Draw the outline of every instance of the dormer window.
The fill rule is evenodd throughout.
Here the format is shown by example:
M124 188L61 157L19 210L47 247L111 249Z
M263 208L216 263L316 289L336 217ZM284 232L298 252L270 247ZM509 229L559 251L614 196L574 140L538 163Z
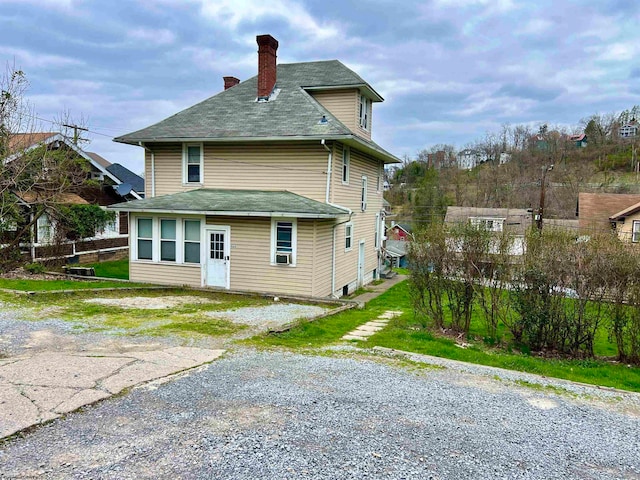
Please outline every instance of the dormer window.
M371 103L369 99L363 95L359 95L359 126L366 130L370 130L370 107Z

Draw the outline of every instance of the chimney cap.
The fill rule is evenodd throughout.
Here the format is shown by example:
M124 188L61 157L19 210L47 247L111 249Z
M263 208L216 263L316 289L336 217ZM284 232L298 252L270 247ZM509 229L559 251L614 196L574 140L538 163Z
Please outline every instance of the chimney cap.
M260 46L268 46L274 49L277 49L279 44L277 40L272 36L269 34L265 34L263 35L259 35L256 37L257 43Z

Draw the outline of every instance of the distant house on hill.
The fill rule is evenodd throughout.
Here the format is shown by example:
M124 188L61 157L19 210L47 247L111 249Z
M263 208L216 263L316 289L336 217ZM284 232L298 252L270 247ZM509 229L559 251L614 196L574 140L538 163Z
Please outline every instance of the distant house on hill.
M624 138L629 138L638 136L639 125L637 119L632 119L631 121L623 125L618 128L618 133L619 137Z
M477 150L469 149L464 149L457 154L457 165L459 169L465 169L469 170L474 168L481 163L487 160L487 155Z
M581 148L585 148L587 145L587 138L586 134L583 133L581 134L568 135L568 141L573 143L576 147Z

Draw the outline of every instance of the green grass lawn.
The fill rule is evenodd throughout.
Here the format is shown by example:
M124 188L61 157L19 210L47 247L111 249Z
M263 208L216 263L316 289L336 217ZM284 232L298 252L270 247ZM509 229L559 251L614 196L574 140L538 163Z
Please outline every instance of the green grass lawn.
M472 345L466 348L458 347L452 339L436 335L422 328L414 318L409 295L408 282L405 281L391 288L387 292L368 303L366 309L349 311L311 323L301 325L285 333L259 336L247 341L253 345L261 347L312 348L338 342L343 335L387 310L400 310L405 313L391 321L387 327L364 342L353 344L366 348L380 346L491 366L554 377L591 384L611 387L640 392L640 369L601 360L563 360L547 359L512 351L508 347L504 349L491 348L482 341L483 326L478 312L474 317L471 332L477 339L466 341ZM616 350L608 340L605 329L601 329L597 337L596 350L597 355L612 355ZM503 338L507 337L505 330L501 328Z
M97 276L107 278L122 279L129 280L129 260L125 258L121 260L103 262L84 265L82 266L93 267Z
M0 278L0 288L24 291L43 291L66 290L75 290L92 289L107 288L140 287L149 285L127 283L112 281L93 281L71 280L40 280L18 279L8 279Z

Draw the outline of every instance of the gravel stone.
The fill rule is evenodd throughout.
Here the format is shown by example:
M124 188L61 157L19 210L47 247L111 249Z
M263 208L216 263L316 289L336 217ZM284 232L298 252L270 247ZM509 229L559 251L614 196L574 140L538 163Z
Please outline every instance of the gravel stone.
M206 314L212 317L223 319L236 323L257 326L281 326L303 318L311 318L324 313L330 309L318 306L289 303L275 303L269 305L257 307L245 307L232 310L209 312Z
M122 397L109 399L0 445L0 479L17 477L126 479L133 478L316 479L480 479L602 479L637 478L640 474L640 411L636 396L629 394L616 401L600 397L598 389L592 389L588 398L544 392L450 369L410 370L379 361L287 353L243 351L214 362L210 367L156 387L139 388Z

